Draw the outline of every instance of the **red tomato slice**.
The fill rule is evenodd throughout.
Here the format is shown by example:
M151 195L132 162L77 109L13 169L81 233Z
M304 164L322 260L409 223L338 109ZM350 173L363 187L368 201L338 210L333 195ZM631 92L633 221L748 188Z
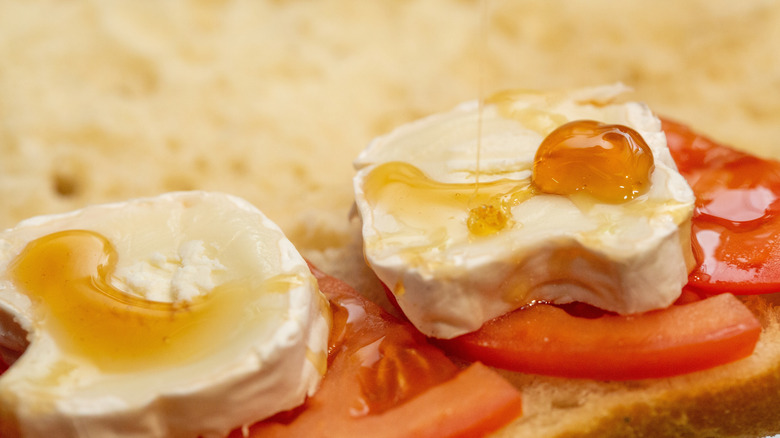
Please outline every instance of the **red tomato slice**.
M710 293L758 294L780 291L780 205L780 162L762 159L718 144L695 133L683 125L664 120L663 125L672 155L681 173L690 184L696 196L696 207L693 218L693 244L698 266L689 276L690 285Z
M453 354L469 360L480 360L489 365L516 371L573 378L587 378L605 380L621 380L666 377L709 368L744 358L752 353L761 331L761 327L756 317L732 294L722 294L686 304L634 316L605 315L593 318L573 316L563 309L552 305L541 304L518 310L487 322L480 330L449 340L439 341L440 345Z
M249 437L289 437L294 436L317 437L476 437L494 431L521 414L521 402L518 390L493 371L481 364L474 364L462 372L438 349L434 347L410 325L397 320L343 283L312 268L323 292L330 301L334 317L329 349L329 366L320 388L303 406L252 426L249 431ZM241 431L235 431L233 437L242 437Z

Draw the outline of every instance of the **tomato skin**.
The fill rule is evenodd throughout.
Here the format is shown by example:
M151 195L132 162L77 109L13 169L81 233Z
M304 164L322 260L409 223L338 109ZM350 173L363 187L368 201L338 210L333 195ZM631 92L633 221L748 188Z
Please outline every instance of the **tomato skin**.
M355 422L334 434L335 428L330 428L323 436L387 438L405 437L420 438L472 438L484 436L498 429L521 414L521 402L516 389L492 370L478 362L471 365L451 380L434 387L411 400L401 409L390 410L375 416L370 416Z
M718 144L682 125L664 119L663 126L671 153L681 174L685 177L696 195L696 205L692 221L693 250L698 264L689 277L689 285L709 293L757 294L777 292L780 288L780 162L756 157Z
M300 407L256 424L249 429L249 437L357 437L364 436L393 438L412 437L442 438L447 437L478 437L494 431L521 414L521 400L518 390L492 370L476 362L462 372L441 350L432 345L408 323L399 321L340 281L326 275L312 267L321 289L329 300L334 313L329 350L329 367L319 390ZM232 437L242 437L241 431L234 431Z
M404 430L404 435L412 437L434 437L470 438L483 436L507 424L507 419L517 418L521 412L521 400L517 395L517 391L511 384L481 363L475 362L450 381L436 387L409 402L408 411L427 411L424 416L410 416L398 411L381 419L383 424L394 424L399 428ZM398 430L393 431L386 429L380 432L373 425L362 429L365 433L351 436L391 437L398 436ZM468 391L462 390L469 387Z
M762 328L755 316L731 294L723 294L697 301L639 315L623 316L606 314L600 317L588 318L573 316L557 306L541 304L517 310L488 322L480 330L449 340L441 340L437 343L454 355L469 360L480 360L489 365L514 371L574 378L585 378L603 380L623 380L665 377L697 371L744 358L752 353Z

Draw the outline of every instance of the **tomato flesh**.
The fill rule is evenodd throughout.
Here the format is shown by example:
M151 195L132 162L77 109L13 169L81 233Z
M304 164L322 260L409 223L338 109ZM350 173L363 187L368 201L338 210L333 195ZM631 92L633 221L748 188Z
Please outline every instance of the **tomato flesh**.
M663 126L671 153L681 174L685 177L696 195L696 205L692 221L693 248L698 265L689 276L689 285L709 293L760 294L780 291L780 162L759 158L718 144L695 133L683 125L664 120Z
M340 281L312 269L318 279L320 288L329 300L333 311L333 326L330 337L328 370L318 391L301 407L256 424L249 429L249 437L329 436L414 437L477 437L496 430L521 414L521 400L518 390L492 370L476 362L462 371L440 350L432 345L408 323L399 321ZM242 437L239 430L231 436Z
M480 360L489 365L514 371L574 378L586 378L604 380L621 380L665 377L692 372L741 359L751 354L761 332L761 327L756 317L732 294L722 294L665 309L632 316L605 314L599 317L575 317L562 308L553 305L539 304L515 311L488 322L479 330L450 340L441 340L437 342L450 353L469 360Z

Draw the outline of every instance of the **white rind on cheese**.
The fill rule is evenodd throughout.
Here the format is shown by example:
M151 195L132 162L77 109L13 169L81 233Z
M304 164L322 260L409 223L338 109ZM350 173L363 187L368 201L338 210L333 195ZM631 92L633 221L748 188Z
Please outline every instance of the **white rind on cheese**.
M679 296L692 263L689 226L695 197L671 158L660 122L643 103L614 103L628 89L620 84L551 94L517 93L506 103L485 105L480 114L477 102L464 103L450 112L437 114L403 126L371 142L355 161L354 190L362 224L365 258L380 279L390 288L404 287L395 297L403 312L418 329L431 337L450 338L478 329L485 321L537 300L561 303L580 301L626 315L666 307ZM414 165L433 181L452 184L475 183L478 171L480 183L502 180L529 181L536 149L547 134L561 124L581 118L628 126L640 133L651 149L656 163L648 192L625 204L602 204L580 196L537 195L511 208L513 224L493 236L473 238L466 227L467 210L455 211L445 220L413 227L386 212L381 199L373 206L363 188L370 172L383 163L400 161ZM573 275L562 280L549 271L551 258L560 258L563 252ZM479 169L476 162L478 143L481 147ZM481 143L476 140L481 116Z
M10 429L24 437L151 437L222 437L230 431L299 405L316 390L322 376L330 321L324 299L304 260L275 224L245 200L224 194L204 192L177 192L156 197L90 207L70 213L32 218L0 234L0 322L0 344L11 356L19 347L20 328L27 331L28 349L0 378L0 419L14 426ZM163 294L164 302L191 299L196 295L208 295L208 287L252 277L258 283L282 274L295 279L287 290L265 293L258 289L255 300L247 304L248 318L235 317L238 329L229 340L210 346L210 352L180 364L123 372L107 372L78 357L69 357L49 333L42 331L30 299L8 277L8 265L31 240L66 229L86 229L100 233L110 241L118 253L118 270L131 274L113 282L127 292L143 296L144 292L131 290L133 282L143 283L139 264L160 264L160 260L172 261L179 269L161 269L154 274L154 282L192 293L188 297Z

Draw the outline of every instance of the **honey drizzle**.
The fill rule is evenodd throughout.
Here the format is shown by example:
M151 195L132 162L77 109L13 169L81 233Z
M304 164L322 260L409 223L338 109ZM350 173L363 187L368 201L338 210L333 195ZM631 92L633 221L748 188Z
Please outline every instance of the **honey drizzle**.
M420 230L426 229L432 224L437 224L437 232L425 233L434 241L441 233L441 241L437 244L443 244L450 232L442 233L453 220L459 221L463 212L468 212L467 225L472 236L485 236L494 234L513 224L510 209L537 193L528 180L516 180L502 179L483 183L478 196L474 192L472 183L442 183L429 178L419 169L405 162L389 162L378 166L367 175L364 187L366 199L369 203L376 206L381 202L385 211L407 227ZM455 226L462 227L464 223L460 222Z
M248 278L219 285L207 297L188 302L172 303L148 301L114 288L109 281L114 269L118 255L108 240L100 234L85 230L67 230L44 236L30 243L9 266L12 279L19 289L30 297L36 308L37 325L47 326L58 346L108 372L117 372L179 365L208 353L212 349L238 335L240 328L253 318L271 318L271 309L263 306L261 295L286 291L298 281L295 277L283 275L264 280Z
M477 60L478 66L478 102L477 135L475 177L475 184L474 199L478 196L480 184L481 157L482 143L483 119L485 100L485 70L487 45L488 23L488 0L481 0L480 5L480 16L478 46L478 56Z
M510 222L511 217L510 206L500 198L492 197L485 202L480 202L480 187L482 138L484 115L484 109L486 100L485 95L486 57L488 44L489 14L489 0L480 0L480 15L477 62L478 66L477 134L476 143L476 157L474 191L468 203L469 212L466 225L473 236L484 236L496 233L505 228Z

